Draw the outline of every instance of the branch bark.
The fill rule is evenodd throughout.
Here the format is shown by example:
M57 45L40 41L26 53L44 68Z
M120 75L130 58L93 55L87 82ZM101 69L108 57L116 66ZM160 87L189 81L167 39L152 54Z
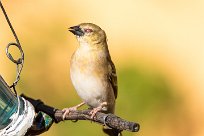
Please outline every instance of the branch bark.
M70 112L67 116L66 114L65 120L88 120L94 122L95 122L101 125L105 125L111 128L117 129L117 130L121 131L125 130L133 132L138 132L140 128L140 125L137 123L128 121L121 118L113 114L106 114L98 111L92 120L90 113L91 110L87 109L88 110L84 110L70 111ZM36 100L32 98L28 97L23 94L21 94L21 97L23 97L31 103L35 108L36 113L39 113L37 112L41 111L49 115L55 122L56 123L63 121L63 116L64 112L63 111L50 106L45 104L40 100Z
M92 110L79 110L75 111L70 111L70 112L67 116L66 114L65 120L89 120L93 122L99 123L99 124L108 126L108 127L116 129L120 131L126 130L129 131L133 132L137 132L139 131L140 125L138 123L127 121L113 114L106 114L101 112L97 112L93 119L91 118L90 111ZM59 110L57 110L54 115L57 122L63 121L63 111Z

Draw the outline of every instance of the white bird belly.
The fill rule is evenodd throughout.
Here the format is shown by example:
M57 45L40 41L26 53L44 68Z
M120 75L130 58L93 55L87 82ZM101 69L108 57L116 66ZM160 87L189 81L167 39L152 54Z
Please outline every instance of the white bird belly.
M90 71L91 72L84 72L79 69L81 68L77 68L75 67L71 69L70 72L72 82L78 94L82 99L82 100L90 106L93 107L98 107L102 102L106 100L106 94L105 92L106 90L104 86L100 80L100 78L98 77Z

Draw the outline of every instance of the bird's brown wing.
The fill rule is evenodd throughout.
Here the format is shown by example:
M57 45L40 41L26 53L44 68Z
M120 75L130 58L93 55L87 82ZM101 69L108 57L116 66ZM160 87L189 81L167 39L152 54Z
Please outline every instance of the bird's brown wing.
M116 99L117 98L118 90L117 79L116 70L114 65L111 59L109 57L109 76L108 74L109 77L108 78L110 82L114 92L115 98Z

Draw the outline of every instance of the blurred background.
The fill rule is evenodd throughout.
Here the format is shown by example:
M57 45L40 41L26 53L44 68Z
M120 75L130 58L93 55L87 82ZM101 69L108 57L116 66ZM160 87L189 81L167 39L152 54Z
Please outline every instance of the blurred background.
M108 38L109 49L117 70L119 90L119 96L117 100L116 115L120 116L125 119L137 122L142 126L138 133L124 132L124 136L204 136L204 64L204 0L169 0L165 1L159 0L110 0L97 1L91 0L42 0L29 1L25 0L19 0L13 1L1 0L5 7L22 45L25 55L25 62L20 81L17 87L18 93L23 93L31 97L41 99L46 103L60 109L78 104L81 100L77 95L71 83L69 75L69 65L70 57L77 47L77 42L75 37L69 32L67 28L83 22L91 22L96 24L106 31ZM70 121L66 121L59 124L54 124L47 133L42 134L42 136L59 136L66 135L79 136L83 135L96 136L103 136L100 125L86 121L78 121L76 124ZM0 11L0 73L10 85L15 80L15 65L8 60L5 54L5 47L10 42L15 41L2 13ZM10 51L16 58L20 55L14 46Z

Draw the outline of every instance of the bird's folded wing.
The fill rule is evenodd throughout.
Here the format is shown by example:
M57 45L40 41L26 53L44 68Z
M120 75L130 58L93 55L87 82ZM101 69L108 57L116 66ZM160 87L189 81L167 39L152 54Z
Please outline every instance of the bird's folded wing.
M116 70L114 65L111 59L108 61L110 62L109 65L109 76L108 74L109 77L108 78L110 82L114 92L115 98L116 99L117 98L118 90L117 79Z

